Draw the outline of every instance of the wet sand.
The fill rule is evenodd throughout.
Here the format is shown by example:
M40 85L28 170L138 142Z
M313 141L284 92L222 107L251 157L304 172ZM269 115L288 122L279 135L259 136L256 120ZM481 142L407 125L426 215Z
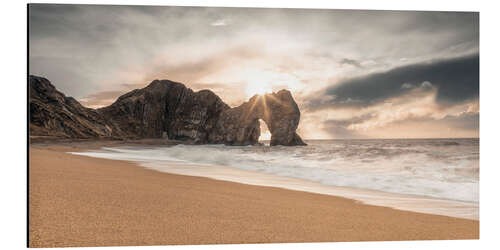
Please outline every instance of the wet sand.
M36 145L30 147L29 247L109 246L142 245L199 244L307 242L360 241L479 239L479 221L404 211L378 206L366 205L347 198L268 187L249 185L198 177L169 174L143 168L133 163L67 154L66 152L98 147L103 144L84 143L76 144L67 143L56 145Z

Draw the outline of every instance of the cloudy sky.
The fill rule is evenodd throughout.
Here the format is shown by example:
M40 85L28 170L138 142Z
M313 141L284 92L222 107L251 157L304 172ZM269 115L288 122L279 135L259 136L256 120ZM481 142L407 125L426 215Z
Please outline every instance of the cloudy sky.
M303 138L418 138L441 137L479 137L479 13L339 10L317 10L242 8L148 7L134 6L48 5L36 4L29 7L29 54L30 73L46 77L62 92L77 99L86 106L95 108L110 104L120 95L137 88L142 88L155 79L168 79L180 82L195 90L210 89L220 96L231 106L237 106L254 94L279 90L285 88L291 90L301 110L299 133Z

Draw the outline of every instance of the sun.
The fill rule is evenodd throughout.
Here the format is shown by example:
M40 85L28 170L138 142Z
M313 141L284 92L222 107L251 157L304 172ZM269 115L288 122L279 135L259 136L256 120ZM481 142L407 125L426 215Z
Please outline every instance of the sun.
M253 69L247 69L245 73L246 84L245 91L248 98L249 98L256 94L262 95L268 93L272 92L272 84L274 80L274 76L271 72L263 70Z
M245 89L245 92L248 98L249 98L256 94L261 95L263 95L267 93L271 93L272 92L272 88L271 85L264 82L250 81L252 82L248 82Z
M264 94L271 93L279 89L287 89L291 91L295 91L303 88L304 86L295 74L289 74L281 72L277 72L274 70L248 67L241 71L238 76L242 81L246 83L244 91L248 98L250 98L256 94L262 95Z

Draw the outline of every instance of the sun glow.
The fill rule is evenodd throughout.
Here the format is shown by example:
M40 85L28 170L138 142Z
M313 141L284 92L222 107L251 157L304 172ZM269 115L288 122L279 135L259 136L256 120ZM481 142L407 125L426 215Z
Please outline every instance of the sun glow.
M265 140L270 140L271 138L271 134L265 122L261 119L259 119L260 125L260 129L261 133L259 139L260 141Z
M263 70L251 69L247 69L245 73L246 82L245 93L247 96L249 98L256 94L262 95L268 93L272 92L272 83L275 77L272 72L267 71Z
M248 98L249 98L256 94L261 95L263 95L267 93L271 93L272 92L272 88L269 83L268 85L266 82L262 82L252 81L253 82L248 82L245 89L245 92Z
M268 65L266 67L250 64L242 64L244 65L232 66L230 65L222 71L208 77L203 78L200 82L209 82L234 83L234 86L239 85L241 92L236 90L229 96L223 97L226 99L230 99L236 95L243 94L246 98L250 98L256 94L262 95L267 93L271 93L274 91L278 91L282 89L286 89L294 92L305 89L307 87L300 79L300 77L297 72L291 73L282 72Z

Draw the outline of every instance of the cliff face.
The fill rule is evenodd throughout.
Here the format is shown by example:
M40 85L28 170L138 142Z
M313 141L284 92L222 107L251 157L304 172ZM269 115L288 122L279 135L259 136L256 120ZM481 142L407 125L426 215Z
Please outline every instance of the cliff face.
M29 89L30 127L30 136L46 136L66 138L93 138L97 137L112 138L117 138L126 137L126 134L121 131L119 127L115 126L94 110L89 108L84 107L72 97L67 97L56 89L47 79L35 76L29 76Z
M111 105L97 110L97 112L108 118L128 134L140 138L154 138L167 137L171 139L184 140L186 139L193 140L198 143L208 143L208 136L212 131L219 116L222 111L230 108L219 97L209 90L194 92L180 83L174 82L167 80L155 80L151 84L144 88L135 90L119 97L118 100Z
M86 108L81 105L74 99L63 94L55 89L47 79L30 75L30 136L48 136L72 138L163 138L193 141L200 144L209 143L218 143L230 145L249 145L256 144L260 135L260 126L259 119L263 120L268 126L272 135L271 145L306 145L295 132L300 118L300 112L289 91L283 90L276 93L253 97L247 102L232 109L210 90L204 90L195 92L180 83L167 80L156 80L143 89L137 89L121 96L111 105L97 110Z

